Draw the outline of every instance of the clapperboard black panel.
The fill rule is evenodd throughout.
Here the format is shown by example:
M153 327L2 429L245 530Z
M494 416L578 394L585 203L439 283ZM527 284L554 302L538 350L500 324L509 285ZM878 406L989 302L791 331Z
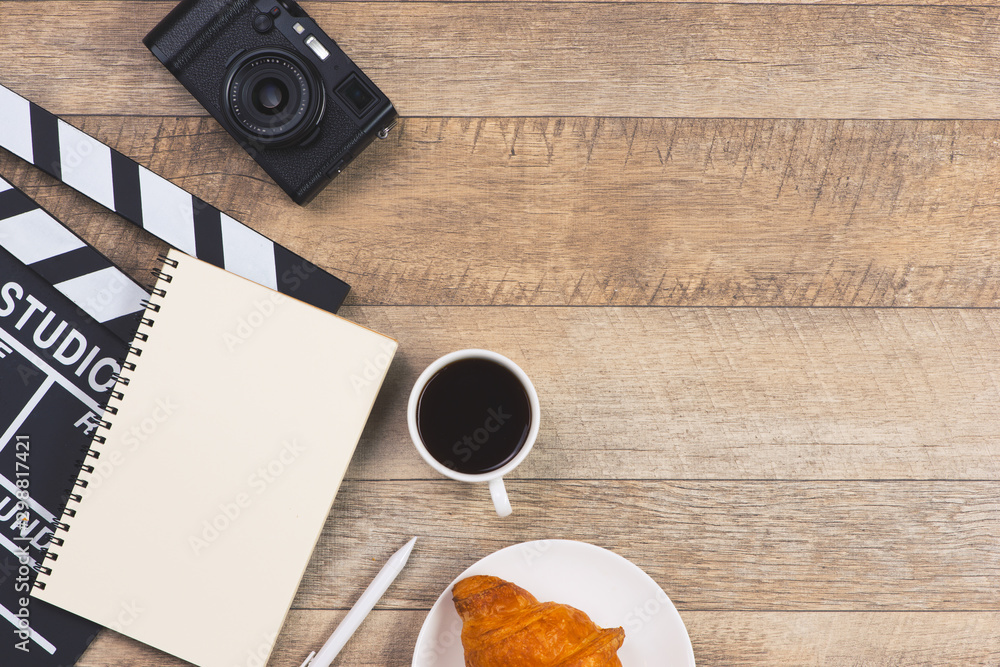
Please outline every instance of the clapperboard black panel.
M76 479L109 392L113 374L119 370L118 362L127 352L128 344L85 314L80 307L5 250L0 248L0 487L0 626L8 640L0 643L0 666L70 667L98 632L100 626L33 598L23 605L55 535L57 522ZM24 639L17 634L23 619L29 622Z

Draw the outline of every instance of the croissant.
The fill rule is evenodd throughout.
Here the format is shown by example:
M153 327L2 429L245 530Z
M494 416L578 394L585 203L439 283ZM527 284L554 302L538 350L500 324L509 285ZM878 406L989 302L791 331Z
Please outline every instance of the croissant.
M623 628L601 629L583 612L567 605L550 602L539 603L531 593L510 582L491 576L470 576L456 583L453 588L453 600L463 624L461 639L465 650L465 667L622 667L616 653L625 640Z

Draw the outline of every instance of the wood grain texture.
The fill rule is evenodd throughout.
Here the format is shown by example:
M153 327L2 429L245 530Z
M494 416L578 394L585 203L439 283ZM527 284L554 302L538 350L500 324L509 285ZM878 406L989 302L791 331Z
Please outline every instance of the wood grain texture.
M699 667L761 667L784 664L806 667L856 667L860 665L906 665L916 667L969 667L995 665L1000 659L1000 615L996 612L963 613L843 612L796 613L792 612L694 612L683 614ZM411 665L410 657L425 611L376 610L369 617L333 664L338 667L402 667ZM281 635L270 667L297 667L308 653L322 643L345 612L317 610L292 610L285 626L297 631ZM78 667L129 667L152 664L162 667L181 667L187 664L108 630L99 637ZM907 641L894 644L893 639L905 636ZM452 637L444 636L442 642L454 641Z
M869 306L995 307L1000 304L1000 237L997 233L1000 125L991 121L662 120L565 118L543 119L405 119L388 140L376 143L307 208L295 206L213 120L206 118L75 116L68 120L353 284L351 303L501 305ZM0 156L0 170L126 268L145 272L161 244L6 153Z
M1000 8L981 1L842 2L454 2L306 2L305 7L394 101L404 118L388 140L374 144L308 208L294 206L140 43L142 37L176 2L0 1L0 81L354 285L344 316L397 338L401 347L317 546L269 665L295 667L322 643L393 549L414 534L422 536L410 564L334 665L405 666L429 606L457 574L480 557L522 540L569 537L608 547L644 568L672 597L688 627L699 666L1000 665L1000 244L999 232ZM542 395L542 428L536 449L507 481L515 514L497 519L485 488L440 478L416 456L405 427L404 404L417 373L445 351L476 346L496 349L524 366ZM165 245L0 150L0 171L143 282ZM181 667L185 663L106 630L81 660L81 667Z
M1000 479L1000 317L995 311L845 310L502 308L430 308L350 307L344 315L399 340L400 350L348 474L357 479L397 479L435 477L411 445L405 421L406 400L418 374L435 358L454 349L485 347L507 355L527 371L539 392L543 419L537 445L514 477L585 479Z
M958 7L688 4L664 3L560 3L349 2L311 4L308 9L407 116L544 116L878 118L996 118L1000 113L997 28L1000 11L995 7ZM174 2L107 2L95 13L91 2L0 2L3 25L30 28L0 30L0 52L14 54L19 65L4 70L2 82L58 113L199 114L199 106L141 45L141 38L173 6Z
M293 605L297 608L348 608L395 548L414 535L421 536L421 548L381 602L386 607L427 609L455 576L481 558L501 548L526 540L579 539L610 549L639 565L666 590L682 615L688 610L825 611L995 611L1000 605L1000 556L995 545L1000 528L1000 505L995 482L809 481L508 480L507 487L515 513L505 521L497 518L485 486L440 479L377 482L349 480L343 484Z

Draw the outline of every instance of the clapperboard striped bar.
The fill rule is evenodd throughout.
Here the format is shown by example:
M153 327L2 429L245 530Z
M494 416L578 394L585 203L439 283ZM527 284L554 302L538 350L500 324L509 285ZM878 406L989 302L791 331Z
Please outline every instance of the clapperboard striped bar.
M0 245L51 284L91 317L111 329L118 337L127 342L131 340L137 328L139 318L144 311L143 301L149 294L109 260L44 210L28 196L0 177Z
M313 305L335 313L348 293L349 285L149 170L0 84L0 146L8 150L182 251L212 264Z

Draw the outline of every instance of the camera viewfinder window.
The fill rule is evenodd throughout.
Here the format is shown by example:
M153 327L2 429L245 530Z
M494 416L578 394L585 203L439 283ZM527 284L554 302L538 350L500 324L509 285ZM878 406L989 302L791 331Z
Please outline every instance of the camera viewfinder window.
M358 116L362 116L375 100L375 96L353 75L337 89L337 93L344 99Z

